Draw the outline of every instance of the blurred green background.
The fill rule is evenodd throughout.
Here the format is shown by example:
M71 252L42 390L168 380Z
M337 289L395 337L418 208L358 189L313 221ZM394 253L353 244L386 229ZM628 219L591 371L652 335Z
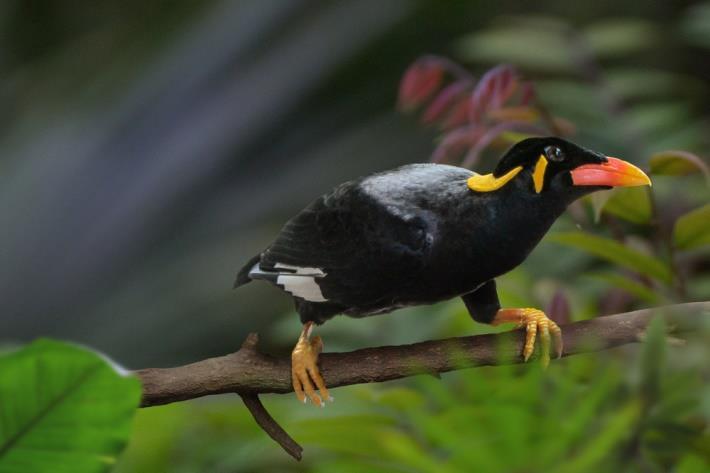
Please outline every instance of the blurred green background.
M238 268L268 244L288 217L339 182L400 164L427 161L440 134L395 109L399 81L406 67L423 54L447 55L477 76L496 63L511 63L536 84L543 104L576 126L575 142L646 166L652 153L677 148L707 157L710 138L710 2L563 2L366 0L122 1L12 1L0 4L0 104L0 287L2 340L14 345L43 335L76 341L98 348L129 368L175 365L236 350L248 332L259 331L264 351L287 354L300 328L288 297L261 283L230 290ZM681 348L672 346L655 359L665 343L622 349L555 362L545 375L537 367L476 369L445 376L334 390L337 401L323 411L299 406L291 396L266 397L267 407L306 449L304 462L295 463L258 429L234 395L139 411L131 445L116 469L121 472L380 471L706 471L710 469L708 329ZM710 261L706 246L679 252L663 245L678 217L709 202L707 182L697 175L654 178L654 202L648 216L629 217L629 210L611 211L596 223L588 206L579 205L557 223L555 231L578 229L615 238L634 250L657 257L670 267L674 280L664 285L568 246L545 240L524 265L499 281L504 305L548 307L555 294L571 306L571 320L666 303L710 298ZM338 317L319 330L329 351L489 331L472 323L458 300L363 321ZM487 170L500 151L493 150L479 167Z

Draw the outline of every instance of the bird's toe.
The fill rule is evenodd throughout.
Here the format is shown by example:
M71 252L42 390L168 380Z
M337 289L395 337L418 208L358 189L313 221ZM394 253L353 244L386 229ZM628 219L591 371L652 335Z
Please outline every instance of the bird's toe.
M526 341L523 355L526 361L532 355L537 334L539 333L540 359L542 364L545 368L549 365L550 359L551 348L554 344L555 355L559 358L562 352L562 343L561 330L557 324L546 316L543 311L536 309L522 309L526 312L523 316L526 327Z
M291 367L293 388L299 401L306 403L309 398L315 405L324 407L324 400L332 400L329 394L324 381L317 364L319 355L323 345L320 337L315 337L311 340L305 339L300 339L292 353L292 365ZM320 395L316 391L320 391Z
M550 360L551 346L554 346L554 351L557 358L561 357L563 348L561 330L557 324L546 316L544 312L538 309L530 308L522 308L518 309L501 309L496 316L493 322L494 325L511 322L515 323L520 327L525 327L526 331L526 335L522 353L524 360L527 362L534 352L535 343L539 337L540 355L540 360L544 367L548 367Z

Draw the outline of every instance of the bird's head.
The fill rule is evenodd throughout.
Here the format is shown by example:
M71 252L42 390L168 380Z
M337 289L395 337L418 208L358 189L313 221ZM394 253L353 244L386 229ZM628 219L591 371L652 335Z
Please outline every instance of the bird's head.
M568 202L595 191L615 187L625 187L651 185L649 177L633 164L589 150L557 137L527 138L516 144L505 154L491 174L483 175L476 174L468 180L469 188L477 192L490 192L495 191L513 182L532 193L542 195L554 195Z

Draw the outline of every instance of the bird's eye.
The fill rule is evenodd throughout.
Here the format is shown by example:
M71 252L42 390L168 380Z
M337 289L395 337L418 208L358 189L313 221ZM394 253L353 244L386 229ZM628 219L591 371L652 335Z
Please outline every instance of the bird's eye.
M555 162L560 162L564 160L565 156L563 152L559 147L555 146L549 146L545 148L545 153L548 159Z

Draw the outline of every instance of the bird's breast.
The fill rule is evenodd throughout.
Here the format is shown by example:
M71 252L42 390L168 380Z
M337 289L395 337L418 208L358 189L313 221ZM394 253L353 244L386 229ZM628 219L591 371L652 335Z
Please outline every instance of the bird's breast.
M562 210L546 208L540 209L538 205L532 205L524 201L494 201L487 202L482 200L466 208L459 209L457 214L442 229L442 236L431 260L434 267L431 272L433 278L444 281L444 285L454 288L462 294L473 290L482 283L506 273L522 263L543 237Z

